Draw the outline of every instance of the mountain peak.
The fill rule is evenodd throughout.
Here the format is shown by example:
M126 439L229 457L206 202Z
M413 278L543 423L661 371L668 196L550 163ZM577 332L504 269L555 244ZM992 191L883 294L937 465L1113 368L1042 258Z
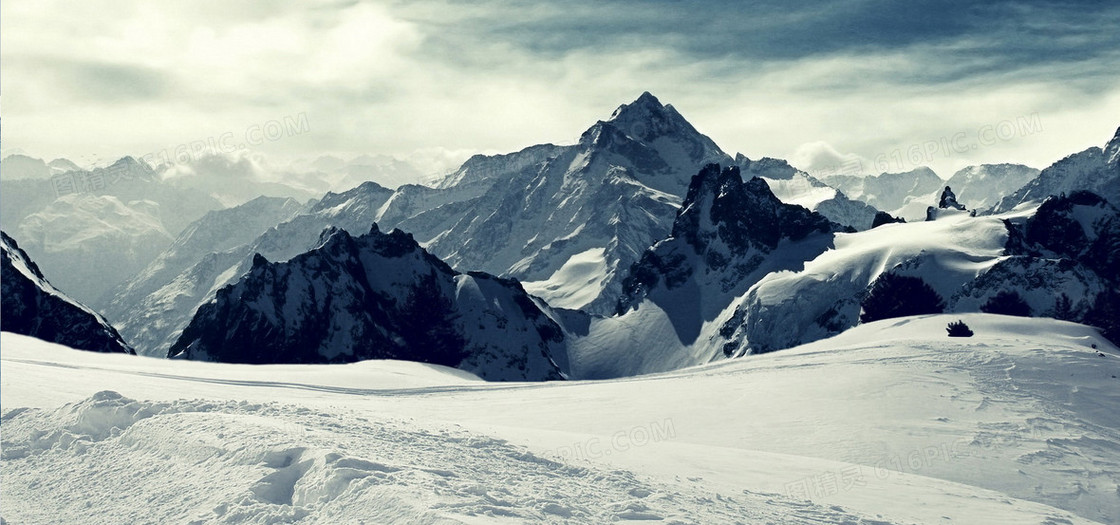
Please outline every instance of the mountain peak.
M620 105L613 113L608 121L615 123L625 129L629 127L625 124L636 122L648 121L655 116L668 116L667 113L677 114L670 106L665 106L652 94L646 91L631 103Z
M1113 137L1105 147L1104 149L1105 155L1109 163L1115 164L1120 163L1120 127L1118 127Z
M620 105L614 112L609 120L614 121L626 116L627 114L634 113L646 114L651 111L663 110L665 107L656 97L646 90L635 100L632 103Z
M713 238L720 237L724 244L742 253L753 247L767 251L774 249L782 238L797 240L814 231L841 231L840 226L802 207L783 203L773 193L766 182L756 176L744 182L738 166L733 165L722 168L717 164L707 164L693 179L672 231L673 237L682 237L700 252L706 251Z

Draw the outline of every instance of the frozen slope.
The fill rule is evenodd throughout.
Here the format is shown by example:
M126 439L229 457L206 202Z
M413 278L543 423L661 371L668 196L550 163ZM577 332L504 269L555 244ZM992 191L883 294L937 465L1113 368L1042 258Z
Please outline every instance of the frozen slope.
M173 362L82 353L5 332L2 342L3 518L13 523L57 520L88 523L147 521L247 522L586 523L662 518L669 523L904 523L1002 524L1115 523L1120 517L1120 418L1114 408L1120 400L1120 351L1084 326L1050 320L966 314L886 320L858 327L839 336L794 349L659 375L611 381L489 385L431 365L385 361L332 366L252 366ZM960 317L977 333L970 339L945 338L945 324Z
M1113 207L1088 205L1100 198L1088 195L1064 212L1042 213L1046 218L1034 220L1035 210L1027 209L997 216L970 217L967 213L947 214L935 221L885 225L866 232L832 234L779 242L765 253L727 247L727 243L715 238L701 242L704 264L683 264L691 257L661 249L675 242L672 237L656 245L648 264L634 269L637 283L671 283L668 287L655 286L652 294L634 296L620 316L592 319L588 327L568 326L569 332L578 334L569 350L570 377L598 379L666 371L738 355L779 350L832 336L856 325L868 290L885 273L923 279L944 300L946 312L976 312L999 292L1015 292L1027 300L1036 315L1088 321L1108 329L1109 304L1097 309L1104 291L1115 281L1116 223ZM1030 240L1009 243L1008 220L1019 239L1025 223L1028 231L1053 232L1070 245L1056 251L1035 247ZM739 220L736 228L721 224L715 230L722 233L741 231L748 235L776 231L761 220ZM1062 293L1067 297L1076 315L1054 314ZM731 205L731 209L760 210L764 207ZM1055 200L1041 209L1068 207ZM1090 232L1079 237L1068 232Z

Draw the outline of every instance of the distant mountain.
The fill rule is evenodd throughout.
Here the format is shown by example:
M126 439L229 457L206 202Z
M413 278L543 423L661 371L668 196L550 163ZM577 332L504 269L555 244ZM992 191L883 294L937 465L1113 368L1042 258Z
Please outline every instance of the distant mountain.
M315 183L304 185L300 178L268 164L263 157L245 152L215 153L196 156L178 162L157 166L156 172L163 184L178 190L187 190L204 194L220 202L223 208L235 206L260 196L288 198L304 201L320 196L329 189L328 185Z
M125 203L135 201L150 201L158 204L158 217L165 230L173 237L189 224L209 211L227 207L214 197L200 190L168 183L148 164L130 157L124 157L108 166L90 170L73 171L57 174L47 180L0 180L0 225L13 230L29 215L42 210L57 198L70 195L112 196Z
M1120 127L1116 133L1104 148L1093 147L1065 158L1044 169L1038 176L1017 191L1001 200L992 209L993 214L1008 211L1022 204L1029 203L1040 203L1048 197L1071 193L1078 190L1084 190L1093 192L1112 203L1120 202Z
M60 287L85 304L95 304L102 295L117 284L135 275L172 242L172 237L161 224L159 204L146 200L123 202L115 196L79 193L61 196L42 209L25 217L16 228L25 248Z
M526 281L526 288L557 306L609 313L621 290L622 274L654 240L667 234L691 174L706 163L731 161L708 137L699 133L671 106L665 106L647 92L632 103L620 106L607 121L600 121L584 132L577 144L559 148L544 146L536 148L551 155L540 163L510 166L518 170L488 189L450 228L432 239L427 248L456 268L478 270ZM482 170L468 169L452 176L458 184L475 180Z
M167 302L149 302L148 297L212 254L230 250L252 241L268 229L291 218L304 207L292 199L259 197L240 206L210 212L187 228L161 253L148 265L117 286L95 305L127 333L134 332L138 325L161 324L164 320L151 317L174 304L174 300ZM171 299L165 295L160 295L164 299Z
M64 173L72 171L80 171L81 169L78 165L68 159L58 158L47 163L53 174Z
M43 160L19 154L12 154L0 160L0 179L7 180L18 180L33 179L38 180L49 179L52 174L52 170Z
M1039 175L1040 170L1017 164L983 164L985 165L970 166L956 172L945 184L953 189L959 202L969 209L982 210L988 209L1032 180Z
M840 190L848 197L862 201L878 209L909 220L921 220L930 201L937 198L934 194L942 190L945 183L937 174L927 167L920 167L908 172L896 173L884 173L873 176L835 175L823 178L823 182Z
M458 367L490 380L542 380L562 378L554 357L565 357L562 330L534 304L516 281L499 279L482 273L460 274L419 247L412 237L398 230L385 234L375 227L367 234L356 238L340 229L325 230L320 247L281 263L270 263L257 254L246 277L218 291L215 301L203 305L169 352L169 357L228 362L259 363L313 363L346 362L375 358L411 360Z
M312 189L319 189L321 194L330 191L345 191L366 182L372 181L384 187L394 189L402 185L419 183L428 175L407 161L384 155L361 155L348 160L332 155L324 155L313 159L303 159L292 162L289 176L299 181L301 187Z
M317 246L320 235L325 228L336 227L352 231L367 230L393 192L371 181L347 192L327 194L316 203L292 215L292 203L285 200L258 200L214 214L188 229L189 235L183 237L149 267L121 286L104 310L139 352L146 355L164 355L200 305L210 301L218 289L237 280L251 269L254 254L258 253L274 261L283 261ZM221 244L208 249L202 247L222 239ZM198 253L187 246L200 246Z
M2 312L0 319L2 330L31 336L79 349L100 352L134 353L110 324L100 316L56 289L47 281L37 266L10 236L0 231L2 246Z
M773 193L785 203L796 204L817 212L834 221L862 231L871 227L878 210L863 202L851 199L841 191L830 186L808 174L793 167L782 159L764 158L753 161L738 153L735 158L735 164L739 166L745 176L756 176L766 181Z

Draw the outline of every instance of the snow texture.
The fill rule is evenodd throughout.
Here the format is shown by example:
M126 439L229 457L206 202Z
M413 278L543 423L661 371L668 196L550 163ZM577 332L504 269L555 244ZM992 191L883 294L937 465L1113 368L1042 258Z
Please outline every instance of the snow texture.
M653 376L612 381L533 384L486 384L444 367L392 361L371 361L347 365L222 365L83 353L9 333L2 334L2 511L5 522L121 523L126 522L243 523L592 523L660 520L669 523L1115 523L1120 513L1115 487L1120 483L1120 422L1116 414L1120 351L1085 326L1051 320L965 314L893 319L861 326L837 337L791 350ZM945 325L960 318L974 329L974 338L945 338Z

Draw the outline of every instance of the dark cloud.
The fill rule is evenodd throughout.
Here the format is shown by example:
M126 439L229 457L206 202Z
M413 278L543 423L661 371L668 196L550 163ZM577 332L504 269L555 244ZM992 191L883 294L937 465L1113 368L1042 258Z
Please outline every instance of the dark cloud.
M689 61L730 61L746 65L838 55L871 55L896 52L912 55L912 64L897 77L898 82L938 83L1075 62L1109 58L1120 48L1120 4L1113 2L1064 1L986 2L951 0L851 0L798 2L771 0L748 2L689 2L670 0L627 0L612 2L576 0L563 2L529 4L510 2L479 8L456 3L441 20L433 19L431 10L413 20L428 27L428 46L442 54L475 61L475 65L497 66L498 56L476 53L480 46L503 44L547 59L560 57L575 51L614 53L631 49L667 49Z
M136 65L60 60L54 60L54 70L60 82L65 83L69 92L80 94L85 98L106 101L140 101L160 98L168 94L173 84L168 76L158 70Z

